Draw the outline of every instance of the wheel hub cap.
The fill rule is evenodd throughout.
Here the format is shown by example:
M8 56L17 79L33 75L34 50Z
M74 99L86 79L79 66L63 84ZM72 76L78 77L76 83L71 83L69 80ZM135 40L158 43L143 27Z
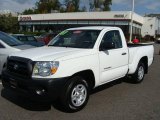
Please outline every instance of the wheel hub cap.
M81 106L85 101L87 96L87 91L85 86L81 84L76 86L73 88L73 90L71 96L71 101L73 105L79 107L77 106Z
M140 65L138 72L138 79L141 80L143 79L144 73L144 68L141 66Z

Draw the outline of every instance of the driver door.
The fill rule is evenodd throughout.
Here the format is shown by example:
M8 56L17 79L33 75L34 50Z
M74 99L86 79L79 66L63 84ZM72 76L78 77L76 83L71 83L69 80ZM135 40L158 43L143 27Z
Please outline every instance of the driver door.
M114 48L104 49L106 50L101 50L101 47L99 52L100 66L100 79L102 84L116 79L126 75L126 74L128 70L128 50L127 48L123 46L122 41L120 34L121 33L117 30L113 30L111 31L107 31L104 35L100 45L100 47L103 46L104 43L112 42L115 46Z

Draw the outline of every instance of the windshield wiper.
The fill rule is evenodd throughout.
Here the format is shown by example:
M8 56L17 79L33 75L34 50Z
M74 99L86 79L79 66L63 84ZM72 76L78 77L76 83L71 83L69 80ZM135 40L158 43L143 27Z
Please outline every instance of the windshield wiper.
M67 47L74 48L73 46L63 46L53 45L49 45L47 46L59 47L64 47L69 48Z

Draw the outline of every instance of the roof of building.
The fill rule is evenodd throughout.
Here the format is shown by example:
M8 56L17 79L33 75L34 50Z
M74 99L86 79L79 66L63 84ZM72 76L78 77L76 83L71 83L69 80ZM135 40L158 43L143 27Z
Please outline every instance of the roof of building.
M20 15L18 20L21 21L27 21L28 18L28 21L35 21L52 20L110 20L114 19L119 20L131 20L131 11L106 11L104 12L79 12L63 13L56 13L44 14L40 14L24 15ZM133 19L136 21L140 22L138 23L143 23L143 17L135 13L134 14ZM24 19L25 18L27 19Z
M149 15L145 15L145 17L155 17L160 18L160 14L147 14Z

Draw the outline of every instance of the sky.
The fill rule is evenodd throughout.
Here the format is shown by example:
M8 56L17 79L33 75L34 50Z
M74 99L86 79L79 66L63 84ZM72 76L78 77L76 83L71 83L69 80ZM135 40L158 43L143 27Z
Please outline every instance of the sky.
M22 12L24 9L33 8L35 3L38 0L0 0L0 10L10 10L16 12ZM160 13L160 0L135 0L135 12L141 15L153 13ZM112 0L112 4L111 9L113 11L130 11L132 7L132 0ZM88 0L81 0L84 2L90 1Z

